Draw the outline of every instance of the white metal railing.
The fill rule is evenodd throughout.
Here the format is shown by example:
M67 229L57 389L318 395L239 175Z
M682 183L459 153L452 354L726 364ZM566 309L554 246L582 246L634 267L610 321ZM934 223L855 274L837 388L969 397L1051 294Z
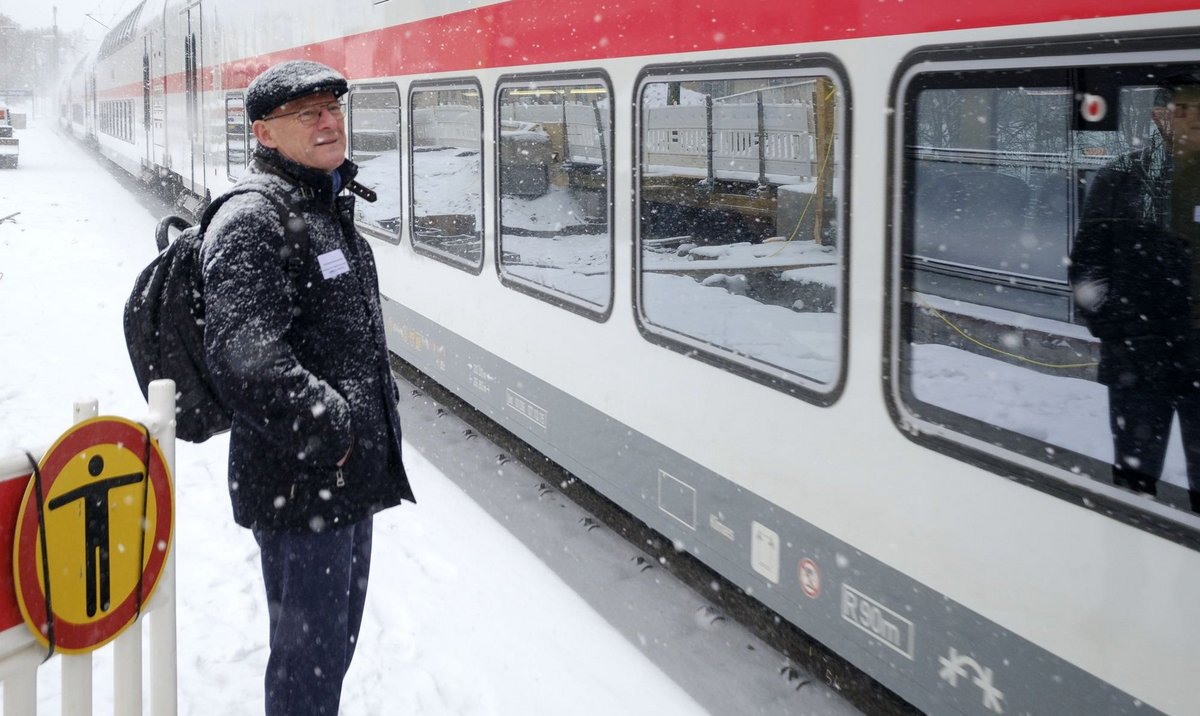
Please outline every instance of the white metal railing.
M482 144L481 131L481 117L479 108L461 105L440 105L440 106L417 108L412 111L414 146L456 147L466 149L480 149Z
M776 182L795 182L816 176L820 164L816 146L814 102L805 100L782 103L713 103L711 109L703 105L644 106L643 111L642 162L649 172L704 177L711 161L715 178L740 179L769 178ZM500 107L501 120L563 127L565 160L603 165L611 117L606 104L569 102L550 104L507 103ZM479 108L462 106L440 106L413 110L414 145L479 148Z
M563 128L564 146L564 159L575 162L599 165L605 165L606 144L611 122L607 102L591 103L568 102L564 104L531 104L511 103L503 105L500 110L502 121L527 122L543 126L557 126ZM597 131L598 122L602 131Z
M176 585L173 549L166 560L154 594L141 610L148 626L150 715L155 716L175 716L177 709ZM3 716L34 716L37 712L37 670L46 661L46 650L22 623L0 633L0 685L3 691ZM139 619L113 641L113 696L112 713L116 716L140 716L143 712L143 671L142 634L143 618ZM175 467L175 384L169 380L157 380L150 384L147 416L144 422L156 440L173 479ZM93 711L91 654L61 654L54 657L61 660L61 713L65 716L90 716ZM16 479L27 479L33 470L25 453L0 455L0 483ZM98 415L97 400L75 403L74 423ZM29 451L36 457L46 452L42 449Z
M711 108L711 159L716 178L740 178L763 175L798 179L814 177L817 173L816 140L813 124L813 106L811 102L798 102L780 105L763 104L760 118L757 104L713 104ZM680 168L687 174L703 173L708 169L710 125L709 109L702 105L646 107L643 113L643 163L659 174Z

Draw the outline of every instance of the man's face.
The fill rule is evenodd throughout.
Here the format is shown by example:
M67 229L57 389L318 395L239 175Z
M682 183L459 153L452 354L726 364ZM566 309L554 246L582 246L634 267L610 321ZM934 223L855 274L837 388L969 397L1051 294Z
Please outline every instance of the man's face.
M1189 88L1175 92L1172 100L1172 131L1175 146L1181 149L1186 147L1189 151L1195 151L1200 148L1200 88Z
M265 118L254 122L253 128L256 139L264 146L276 149L284 156L302 165L329 172L335 169L343 163L346 149L344 118L336 97L330 92L322 92L291 101L278 107Z

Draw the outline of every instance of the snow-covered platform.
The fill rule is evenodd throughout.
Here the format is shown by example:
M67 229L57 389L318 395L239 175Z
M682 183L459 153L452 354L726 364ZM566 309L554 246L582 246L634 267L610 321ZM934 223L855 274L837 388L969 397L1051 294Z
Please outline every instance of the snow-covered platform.
M659 565L652 556L609 529L507 450L490 441L431 396L398 376L405 439L556 574L566 585L706 711L713 714L856 714L860 712L833 689L804 671ZM558 607L531 589L523 617L543 613L552 620ZM637 692L629 691L625 705L627 713L645 713ZM479 550L487 552L492 545L480 543ZM588 680L591 675L579 672L577 679Z

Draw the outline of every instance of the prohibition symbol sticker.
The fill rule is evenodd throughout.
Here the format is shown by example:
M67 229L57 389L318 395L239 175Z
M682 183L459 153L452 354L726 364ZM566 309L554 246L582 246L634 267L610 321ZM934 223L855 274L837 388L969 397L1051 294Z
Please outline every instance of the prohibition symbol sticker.
M30 479L18 516L13 555L16 592L22 617L42 645L49 647L52 625L55 649L68 653L85 653L108 643L135 621L160 578L172 541L173 503L167 465L156 441L150 440L147 470L147 436L142 426L122 418L107 416L81 422L61 436L39 463L43 495L39 503L36 480ZM43 554L39 511L44 519L46 548Z
M814 561L809 558L803 558L798 565L798 576L801 588L804 594L808 597L814 599L819 597L821 593L821 581L819 569Z

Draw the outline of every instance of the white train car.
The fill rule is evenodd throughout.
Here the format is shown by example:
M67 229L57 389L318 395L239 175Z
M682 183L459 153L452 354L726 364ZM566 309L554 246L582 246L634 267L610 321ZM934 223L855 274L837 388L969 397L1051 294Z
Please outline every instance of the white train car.
M95 113L93 105L94 89L90 82L94 74L96 52L93 51L80 59L72 71L60 84L59 99L60 114L59 127L79 141L94 142L95 129L94 125Z
M1191 609L1200 597L1200 502L1189 488L1177 429L1153 495L1115 484L1106 388L1096 380L1098 345L1079 320L1066 269L1088 187L1102 166L1154 143L1153 92L1167 77L1200 75L1200 13L1187 0L1045 0L1033 6L936 1L744 3L715 0L583 3L362 0L343 3L147 0L73 87L94 83L97 102L84 105L103 151L128 170L169 183L193 206L227 190L245 168L252 147L241 104L248 81L275 61L306 56L347 74L350 153L381 200L359 206L361 227L372 237L393 353L457 394L914 705L933 713L1200 713L1194 685L1200 638Z

